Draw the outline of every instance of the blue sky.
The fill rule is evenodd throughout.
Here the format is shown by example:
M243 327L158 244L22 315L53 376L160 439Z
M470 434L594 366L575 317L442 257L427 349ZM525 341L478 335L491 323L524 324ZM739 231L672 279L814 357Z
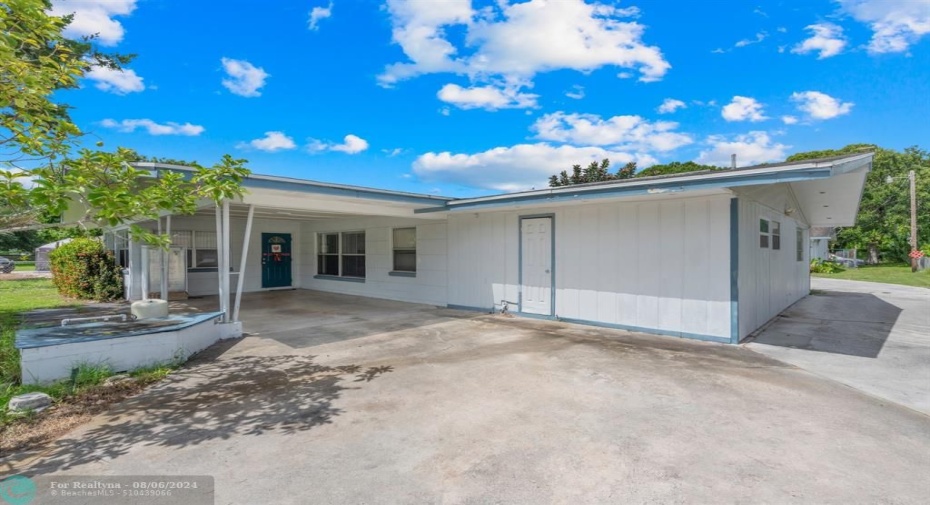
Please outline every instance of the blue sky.
M679 1L590 2L565 0L511 2L327 0L213 3L160 0L63 0L55 3L55 13L76 12L71 35L98 33L101 42L114 51L139 55L126 72L93 71L80 89L61 93L90 144L101 139L107 148L130 147L150 156L189 159L212 165L224 152L248 159L253 172L410 191L462 196L545 186L547 174L608 156L616 165L635 160L642 166L675 160L725 164L735 152L741 165L780 160L791 153L868 142L896 149L927 142L930 88L930 0Z

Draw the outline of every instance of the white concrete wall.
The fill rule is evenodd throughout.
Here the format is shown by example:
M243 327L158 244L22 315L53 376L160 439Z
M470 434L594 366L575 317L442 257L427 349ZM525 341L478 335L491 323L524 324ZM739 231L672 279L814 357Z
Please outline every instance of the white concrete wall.
M558 317L688 336L708 336L723 339L730 339L729 196L716 196L619 203L604 203L562 207L554 210L555 227L556 313ZM449 304L480 308L498 308L501 300L518 301L519 291L519 216L539 214L531 210L457 214L449 216Z
M447 298L447 227L444 221L408 219L404 218L364 217L346 219L311 221L302 223L299 261L302 265L300 286L304 288L363 296L437 305L445 305ZM345 232L365 230L366 244L366 278L361 282L316 277L317 261L317 234L325 232ZM402 227L417 227L417 270L416 277L392 276L393 260L391 241L392 229Z
M739 217L739 337L744 338L789 306L810 292L808 226L801 221L783 214L784 206L772 208L741 194L738 207ZM781 227L781 249L760 248L759 222L762 218L779 222ZM797 242L796 231L799 227L803 230L802 261L797 261ZM784 190L773 186L770 191L774 193Z
M147 366L185 359L222 339L239 337L242 333L241 323L215 324L214 320L208 320L178 330L132 336L33 348L21 349L21 380L27 384L41 384L68 378L73 368L83 364L95 366L104 365L117 372L128 371Z

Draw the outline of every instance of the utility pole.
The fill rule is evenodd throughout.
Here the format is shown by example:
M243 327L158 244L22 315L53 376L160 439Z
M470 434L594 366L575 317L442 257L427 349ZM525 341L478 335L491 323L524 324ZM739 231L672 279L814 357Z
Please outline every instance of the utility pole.
M910 225L911 237L911 252L917 251L918 247L917 224L917 211L916 188L916 175L914 170L910 170L908 176L909 180L911 217ZM911 264L912 272L917 272L918 259L915 255L911 255Z

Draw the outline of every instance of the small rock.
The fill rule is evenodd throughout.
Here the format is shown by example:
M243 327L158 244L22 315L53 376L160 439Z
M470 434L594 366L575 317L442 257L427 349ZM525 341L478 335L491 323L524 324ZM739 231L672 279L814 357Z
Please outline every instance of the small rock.
M47 394L39 392L32 392L15 396L10 399L8 406L8 410L12 412L22 412L31 411L40 412L49 407L52 403L52 398Z

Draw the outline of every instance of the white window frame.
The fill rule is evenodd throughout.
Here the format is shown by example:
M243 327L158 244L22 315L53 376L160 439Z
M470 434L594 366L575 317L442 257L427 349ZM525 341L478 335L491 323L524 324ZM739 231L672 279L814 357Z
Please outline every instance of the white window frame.
M392 266L392 272L404 274L415 274L417 271L417 229L414 225L413 227L402 227L392 228L391 232ZM402 230L413 230L413 247L406 247L398 246L396 242L396 232ZM398 268L397 261L397 252L406 253L413 253L413 269L408 269Z
M367 259L365 259L365 275L360 276L352 275L346 275L344 269L344 257L358 257L367 258L367 235L365 230L357 230L355 231L331 232L319 232L316 234L317 244L316 250L317 262L317 276L351 279L365 279L367 276ZM360 233L363 253L345 253L344 246L345 235L354 235ZM337 256L337 273L325 273L320 271L319 256ZM325 236L337 235L337 252L322 252Z

